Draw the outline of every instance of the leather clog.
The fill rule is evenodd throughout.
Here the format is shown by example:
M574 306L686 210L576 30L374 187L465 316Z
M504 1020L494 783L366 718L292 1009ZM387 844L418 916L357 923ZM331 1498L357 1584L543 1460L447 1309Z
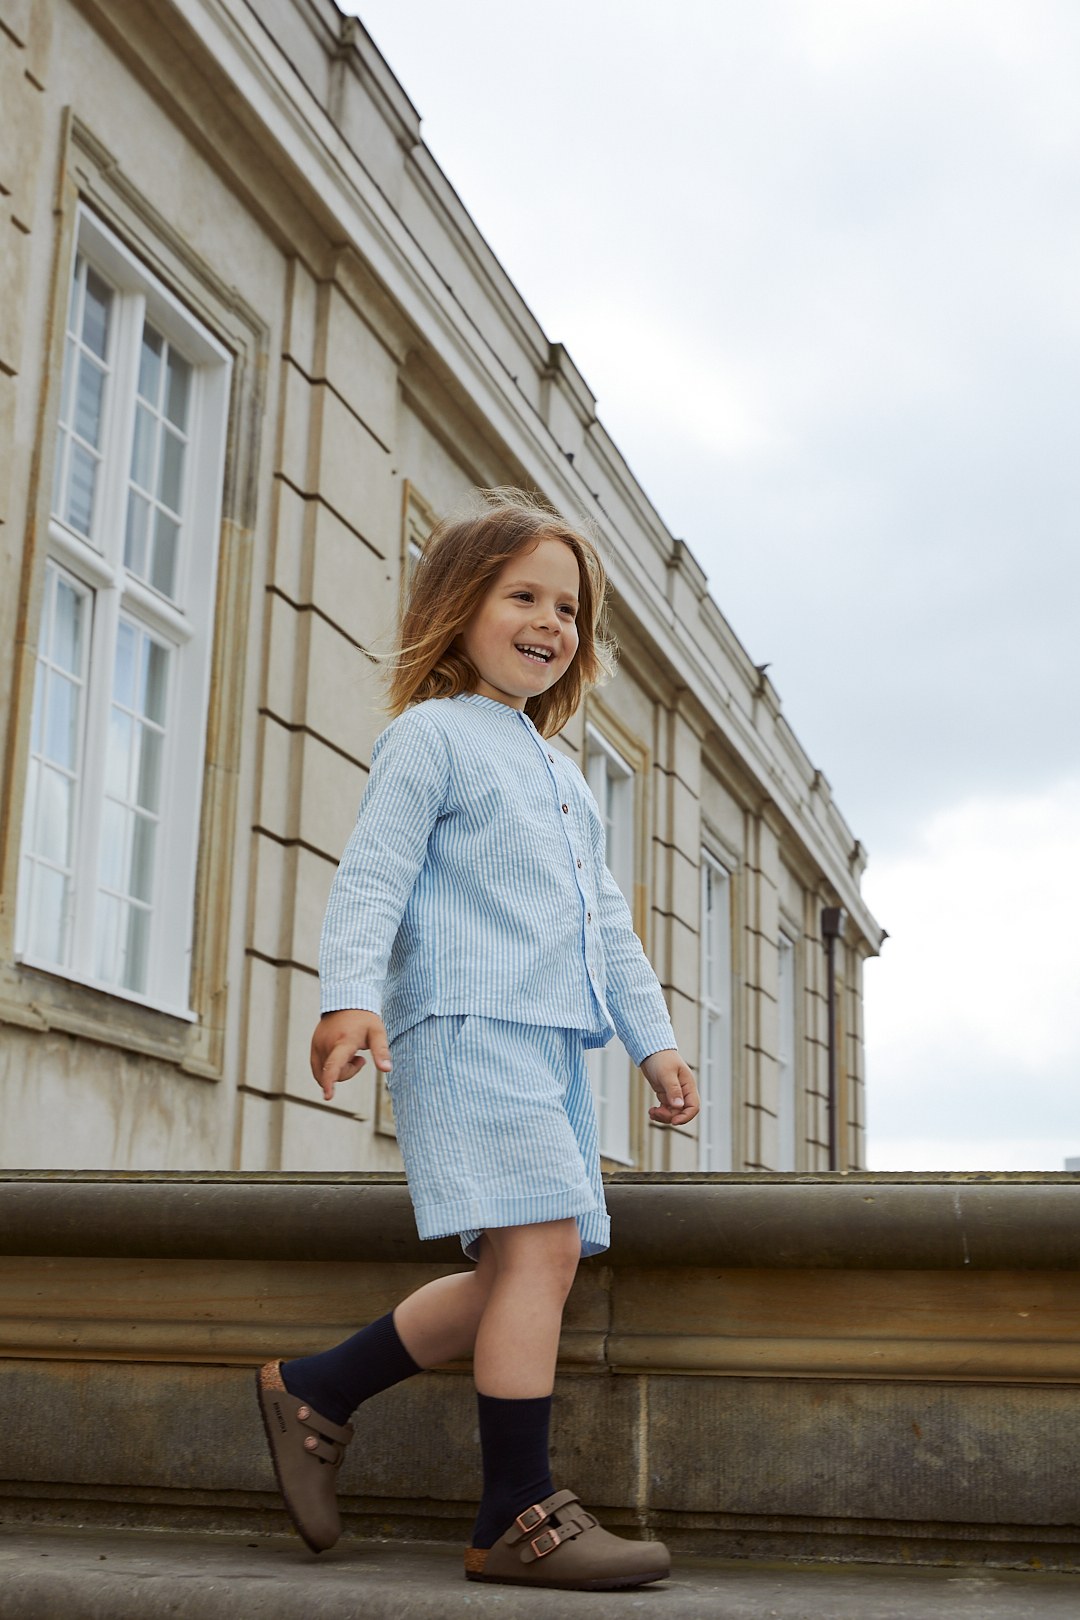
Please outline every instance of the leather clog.
M301 1537L315 1553L332 1547L342 1533L336 1495L337 1475L354 1431L351 1425L336 1425L286 1390L281 1374L281 1361L270 1361L257 1374L258 1401L278 1485L291 1520Z

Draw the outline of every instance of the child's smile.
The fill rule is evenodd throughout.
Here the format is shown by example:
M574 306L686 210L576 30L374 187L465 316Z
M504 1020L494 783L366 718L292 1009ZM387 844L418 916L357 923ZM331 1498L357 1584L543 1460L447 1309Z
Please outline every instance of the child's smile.
M492 582L472 622L459 634L459 644L478 672L475 692L523 710L527 699L546 691L566 672L577 650L578 566L574 553L564 541L547 537L509 559Z

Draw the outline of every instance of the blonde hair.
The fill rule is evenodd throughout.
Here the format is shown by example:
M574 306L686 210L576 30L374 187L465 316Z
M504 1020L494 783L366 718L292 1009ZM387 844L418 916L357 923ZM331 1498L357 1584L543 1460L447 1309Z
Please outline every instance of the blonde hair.
M560 731L574 714L588 688L612 677L617 652L606 631L608 577L595 542L560 516L538 496L512 487L477 490L479 509L445 518L436 525L414 570L391 665L387 708L392 718L425 699L452 696L473 691L480 676L463 651L453 643L478 610L493 579L508 560L542 539L553 538L565 542L575 554L579 569L578 649L569 667L551 689L526 701L525 710L542 736L549 737Z

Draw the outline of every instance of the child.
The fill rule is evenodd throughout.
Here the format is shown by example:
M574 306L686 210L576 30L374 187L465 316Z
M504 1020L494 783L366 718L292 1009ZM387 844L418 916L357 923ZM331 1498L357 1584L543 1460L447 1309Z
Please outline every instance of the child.
M468 1578L562 1588L632 1588L669 1574L666 1547L612 1536L549 1473L548 1432L561 1317L579 1260L609 1246L595 1112L583 1053L618 1034L660 1099L648 1112L657 1123L684 1125L699 1113L695 1079L679 1055L661 990L634 933L628 906L605 865L603 822L579 768L548 743L611 666L600 633L607 579L594 545L557 515L519 491L494 490L478 515L439 525L416 567L389 689L392 720L375 742L368 784L328 902L320 958L323 1015L313 1037L310 1065L327 1099L371 1057L391 1088L399 1141L421 1239L457 1233L474 1269L430 1282L352 1338L327 1352L261 1368L258 1394L278 1480L293 1522L314 1551L331 1546L341 1532L334 1488L356 1405L418 1371L473 1353L484 1480L483 1498L465 1559Z

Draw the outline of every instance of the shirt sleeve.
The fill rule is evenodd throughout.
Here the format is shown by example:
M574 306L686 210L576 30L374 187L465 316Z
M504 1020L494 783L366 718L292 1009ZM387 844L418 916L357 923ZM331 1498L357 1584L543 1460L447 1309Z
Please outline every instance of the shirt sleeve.
M426 717L412 708L395 719L378 737L373 748L369 779L360 804L357 820L331 887L320 943L321 1012L325 1013L346 1008L368 1010L381 1015L383 990L392 947L411 893L426 856L429 841L449 786L449 755L441 735Z
M605 833L600 814L590 790L590 820L596 901L606 968L606 999L615 1029L635 1065L656 1051L675 1049L677 1045L662 990L634 929L631 912L623 894L606 864Z

